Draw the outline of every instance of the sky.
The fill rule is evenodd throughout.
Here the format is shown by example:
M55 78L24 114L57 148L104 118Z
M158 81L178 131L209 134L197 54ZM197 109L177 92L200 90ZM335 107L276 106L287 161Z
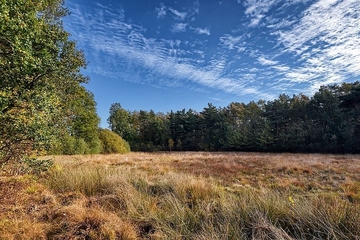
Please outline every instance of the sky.
M108 127L107 120L111 103L120 103L123 108L130 111L151 110L163 113L185 109L192 109L199 112L210 103L218 107L225 107L232 102L245 102L264 100L273 100L283 93L290 95L302 93L310 96L324 85L360 80L360 0L153 0L66 0L65 5L72 14L63 19L65 29L77 43L78 48L83 50L89 66L81 72L90 77L90 83L86 85L87 89L94 93L98 113L101 118L101 127Z

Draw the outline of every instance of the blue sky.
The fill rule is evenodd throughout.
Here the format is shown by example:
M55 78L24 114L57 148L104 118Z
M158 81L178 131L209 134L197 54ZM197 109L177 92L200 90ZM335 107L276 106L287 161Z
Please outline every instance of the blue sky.
M231 102L247 102L260 99L272 100L284 92L289 95L301 93L311 95L322 85L360 80L360 0L185 0L170 1L166 0L66 0L66 5L72 14L64 19L65 28L83 51L89 64L83 72L92 79L86 87L94 93L102 128L107 126L106 121L111 103L119 102L126 110L150 110L166 112L190 108L199 111L210 102L217 106L225 107Z

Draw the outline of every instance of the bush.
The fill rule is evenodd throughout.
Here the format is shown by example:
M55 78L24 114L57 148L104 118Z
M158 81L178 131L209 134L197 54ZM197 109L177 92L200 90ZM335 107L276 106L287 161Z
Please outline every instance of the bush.
M94 137L94 138L87 141L83 138L80 138L69 135L59 136L58 142L51 147L49 152L47 153L58 155L66 155L87 154L97 154L101 152L102 144L98 136Z
M122 138L122 137L111 131L107 129L100 129L99 132L99 137L102 143L102 153L108 154L113 153L126 153L130 151L130 146L128 142L123 139Z
M88 147L86 142L81 138L76 138L72 136L68 135L67 135L63 137L60 150L60 154L72 155L79 154L84 154L88 152Z

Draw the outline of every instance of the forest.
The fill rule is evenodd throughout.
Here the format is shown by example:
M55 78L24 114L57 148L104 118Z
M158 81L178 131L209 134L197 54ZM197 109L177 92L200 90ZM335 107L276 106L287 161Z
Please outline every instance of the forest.
M115 103L111 105L108 121L110 129L129 142L132 151L245 151L268 152L337 153L360 153L360 86L359 82L336 85L323 86L311 97L300 94L291 97L282 93L278 98L271 101L260 100L256 102L252 101L246 104L235 102L231 103L226 107L217 107L210 103L199 113L190 109L167 113L154 113L154 111L127 111L121 107L121 103Z

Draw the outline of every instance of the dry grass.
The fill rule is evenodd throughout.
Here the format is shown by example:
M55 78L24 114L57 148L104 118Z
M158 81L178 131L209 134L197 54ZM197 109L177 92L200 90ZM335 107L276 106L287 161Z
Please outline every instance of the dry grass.
M48 173L41 176L0 177L0 239L360 239L360 156L353 155L279 154L235 153L189 153L132 153L121 155L54 156L56 166Z
M319 191L348 191L350 195L355 195L357 183L360 183L360 157L357 155L332 155L310 154L274 154L252 153L211 153L182 152L178 153L132 153L124 155L103 155L81 156L65 157L67 156L55 156L55 160L68 167L76 166L91 165L106 166L110 168L124 168L137 170L141 170L151 175L160 175L170 171L174 172L191 174L196 176L211 177L222 182L225 185L229 187L241 185L256 188L264 187L268 188L270 186L276 189L286 190L290 188L314 192Z

